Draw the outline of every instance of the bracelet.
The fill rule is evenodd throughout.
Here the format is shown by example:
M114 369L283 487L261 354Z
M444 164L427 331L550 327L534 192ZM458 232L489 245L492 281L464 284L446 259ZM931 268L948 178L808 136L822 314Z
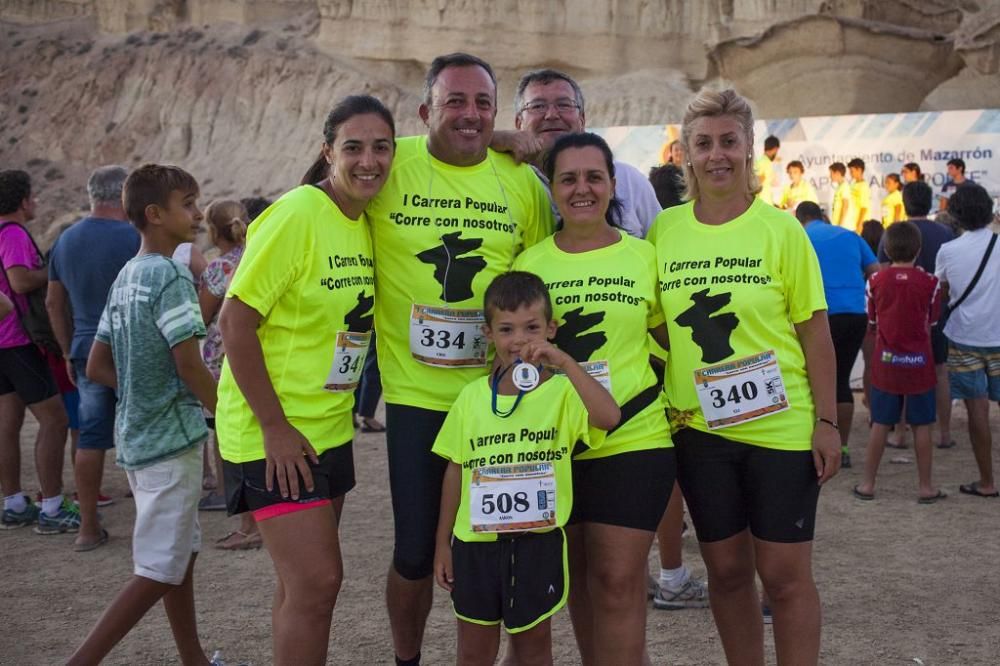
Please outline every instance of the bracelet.
M839 426L837 422L821 417L816 417L816 423L823 423L827 424L839 432Z

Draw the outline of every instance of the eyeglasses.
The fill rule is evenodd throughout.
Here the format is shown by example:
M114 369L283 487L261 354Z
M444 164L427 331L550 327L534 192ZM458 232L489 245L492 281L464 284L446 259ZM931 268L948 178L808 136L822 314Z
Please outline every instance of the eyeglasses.
M522 106L522 111L532 115L543 115L547 114L550 108L555 110L559 115L567 115L580 110L580 105L574 101L567 99L561 99L551 103L543 100L535 100L527 103Z

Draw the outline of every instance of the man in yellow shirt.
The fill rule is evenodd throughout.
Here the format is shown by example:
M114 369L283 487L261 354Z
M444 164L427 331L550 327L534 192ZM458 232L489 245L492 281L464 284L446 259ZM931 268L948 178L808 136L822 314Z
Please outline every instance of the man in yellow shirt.
M849 227L860 233L864 223L868 218L871 207L871 195L870 188L864 175L865 169L865 162L859 158L854 158L847 164L851 177L850 191L851 195L853 217L848 221L852 223Z
M490 65L473 55L455 53L435 58L428 71L419 116L429 130L426 136L399 138L389 180L367 209L375 251L375 319L377 351L386 402L387 454L395 527L395 541L386 597L397 664L418 665L424 628L433 598L433 559L445 461L430 450L452 404L466 384L488 373L488 343L483 334L483 293L494 277L509 270L517 253L551 233L553 222L547 192L528 165L517 165L510 156L490 150L496 112L496 78Z
M762 188L758 196L767 203L772 204L773 200L774 175L773 166L776 160L780 145L779 139L772 135L765 138L763 155L755 162L755 172L758 178Z

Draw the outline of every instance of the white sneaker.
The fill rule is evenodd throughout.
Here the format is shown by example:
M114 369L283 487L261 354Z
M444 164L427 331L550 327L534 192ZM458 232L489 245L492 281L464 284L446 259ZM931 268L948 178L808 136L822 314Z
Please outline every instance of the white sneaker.
M677 591L666 590L662 585L658 585L653 598L653 607L662 610L677 610L689 608L704 608L709 605L707 584L691 576Z

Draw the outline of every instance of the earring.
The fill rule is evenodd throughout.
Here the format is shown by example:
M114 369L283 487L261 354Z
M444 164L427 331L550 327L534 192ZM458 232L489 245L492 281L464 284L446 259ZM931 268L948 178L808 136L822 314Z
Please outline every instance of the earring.
M686 163L687 167L692 168L693 164L689 161Z

